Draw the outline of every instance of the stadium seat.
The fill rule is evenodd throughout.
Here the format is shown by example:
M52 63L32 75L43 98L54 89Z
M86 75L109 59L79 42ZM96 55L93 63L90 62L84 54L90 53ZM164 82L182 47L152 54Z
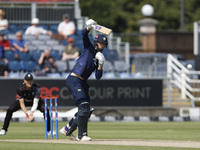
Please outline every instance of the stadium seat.
M114 68L111 62L109 61L105 61L103 69L104 72L113 72L114 70Z
M8 30L9 28L9 32L15 33L19 30L19 26L15 24L10 24Z
M82 30L77 30L76 28L75 34L78 36L82 36Z
M19 71L22 69L20 61L12 60L13 61L9 61L8 66L9 71L16 71L14 72Z
M47 73L47 77L52 78L60 78L61 77L60 73Z
M23 31L24 33L28 27L32 25L26 24L24 25L22 25L21 28Z
M31 59L31 56L29 52L19 52L19 54L18 55L20 60L22 60L26 61Z
M24 71L31 72L35 71L36 69L36 62L34 61L28 60L30 61L24 61Z
M106 51L104 55L106 60L108 60L112 62L112 63L117 60L119 60L119 55L117 51L115 50L110 50Z
M51 50L51 47L48 45L41 45L37 46L38 51L39 50L43 50L43 51L48 49Z
M56 40L51 39L46 41L46 45L53 46L51 45L55 46L59 45L59 42Z
M127 72L128 70L128 68L125 62L120 60L116 61L114 61L114 68L115 72Z
M20 77L20 73L18 72L9 72L8 75L9 78L19 78Z
M44 41L38 40L33 40L31 43L32 45L39 46L44 44Z
M49 29L55 34L56 32L57 34L57 31L58 25L50 25Z
M67 61L69 70L70 72L73 68L76 62L76 60L69 60Z
M58 60L54 63L56 63L58 72L62 72L60 73L65 72L67 71L67 63L66 62L61 60Z
M7 36L9 41L10 39L11 41L15 39L16 39L16 35L14 34L9 33Z
M55 50L51 50L50 55L54 60L60 60L61 59L61 55L60 55L59 51Z
M74 41L74 46L77 47L78 50L81 51L83 50L83 41Z
M38 27L40 27L46 30L48 30L48 26L43 24L39 24Z
M60 56L65 48L65 46L61 45L56 45L51 48L54 50L60 51L59 52L60 54Z
M40 58L42 51L40 50L35 50L33 51L32 52L32 57L34 61L38 61L39 57Z
M73 38L75 42L76 41L82 41L82 36L81 36L74 34L75 35L70 35L66 38Z
M23 35L23 39L27 41L29 40L30 41L35 40L35 36L31 35Z
M115 73L113 72L105 72L102 77L102 79L110 79L115 78Z
M38 37L39 40L43 40L44 41L52 39L51 38L51 37L45 34L40 34Z
M10 50L5 50L4 53L4 57L10 61L13 60L15 60L15 52L14 52Z
M69 45L68 44L67 40L63 39L65 40L61 40L60 44L65 46Z
M28 45L29 52L31 53L32 56L32 52L38 50L38 48L32 45Z

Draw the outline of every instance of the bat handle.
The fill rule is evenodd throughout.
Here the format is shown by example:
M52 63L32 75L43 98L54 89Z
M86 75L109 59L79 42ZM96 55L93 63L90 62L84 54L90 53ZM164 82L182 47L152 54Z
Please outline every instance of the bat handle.
M90 25L94 28L97 26L95 25Z

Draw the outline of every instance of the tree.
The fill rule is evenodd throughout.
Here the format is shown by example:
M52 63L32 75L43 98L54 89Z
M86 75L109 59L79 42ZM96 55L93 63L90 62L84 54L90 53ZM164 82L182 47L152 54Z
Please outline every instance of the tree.
M150 0L152 1L146 0L90 0L84 1L86 0L80 0L80 6L82 10L82 15L91 18L95 20L99 23L113 29L114 32L123 32L127 33L138 32L139 28L137 21L145 17L141 14L141 8L146 4L151 4L154 8L154 13L152 18L157 19L159 22L157 29L160 30L180 30L180 8L181 0ZM185 0L185 31L193 31L193 22L199 20L200 8L199 10L200 4L200 0L191 0L189 1Z

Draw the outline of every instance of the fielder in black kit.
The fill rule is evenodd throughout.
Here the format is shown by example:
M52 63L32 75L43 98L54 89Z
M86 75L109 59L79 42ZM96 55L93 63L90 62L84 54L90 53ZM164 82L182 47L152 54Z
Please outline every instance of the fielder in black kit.
M20 108L25 113L25 117L28 122L32 121L34 117L33 116L34 111L37 110L38 110L44 114L44 102L40 97L40 87L38 84L34 83L33 82L33 78L32 74L28 73L25 76L24 81L17 89L17 94L18 98L11 104L7 110L6 116L5 118L3 127L1 131L0 130L0 135L6 135L6 133L8 130L9 124L12 117L13 113L19 110ZM47 120L48 124L47 129L49 131L48 133L50 136L50 121L49 110L47 110ZM27 112L27 108L25 107L31 107L31 111L29 115Z

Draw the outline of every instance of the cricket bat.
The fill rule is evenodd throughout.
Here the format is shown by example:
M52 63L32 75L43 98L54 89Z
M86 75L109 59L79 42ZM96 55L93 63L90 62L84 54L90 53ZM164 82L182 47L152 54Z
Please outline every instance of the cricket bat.
M103 26L96 24L98 25L92 25L92 26L94 29L95 30L104 34L109 35L112 31L112 30Z

